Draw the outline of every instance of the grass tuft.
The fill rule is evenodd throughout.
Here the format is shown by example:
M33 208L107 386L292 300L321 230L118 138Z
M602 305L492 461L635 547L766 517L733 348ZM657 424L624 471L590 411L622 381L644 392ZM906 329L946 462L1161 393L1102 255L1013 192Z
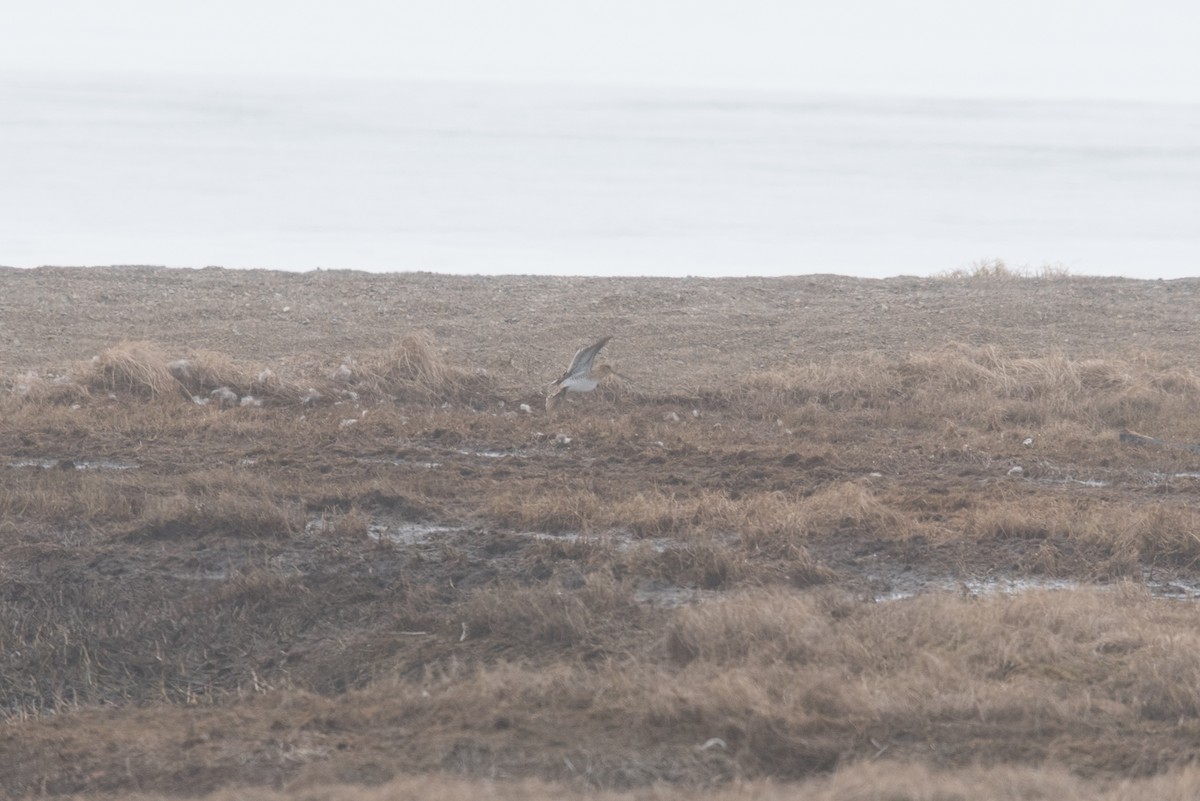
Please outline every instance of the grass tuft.
M144 397L159 398L181 395L182 385L169 369L167 356L157 343L142 341L125 341L104 351L92 361L90 373L84 379L84 385L103 392L128 393Z
M939 274L935 277L943 280L954 281L1003 281L1025 279L1043 279L1064 280L1070 278L1070 272L1066 266L1059 264L1052 265L1047 264L1035 269L1027 266L1018 268L1010 266L1001 259L980 260L965 268L959 268Z

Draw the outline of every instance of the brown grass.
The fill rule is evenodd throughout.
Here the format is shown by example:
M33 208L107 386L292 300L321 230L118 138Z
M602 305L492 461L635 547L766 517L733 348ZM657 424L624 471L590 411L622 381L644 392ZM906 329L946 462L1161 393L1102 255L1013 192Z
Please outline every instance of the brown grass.
M1138 361L1107 359L1072 359L1060 353L1026 358L1006 355L993 347L970 348L960 346L929 353L916 353L899 360L880 353L865 353L821 363L775 369L749 376L735 392L737 402L756 415L781 416L793 429L813 420L812 406L837 412L857 412L870 424L911 428L938 428L951 421L993 431L1017 425L1031 430L1057 422L1072 421L1094 428L1130 428L1179 431L1188 419L1185 410L1200 400L1200 379L1193 370ZM1187 427L1188 435L1200 433Z
M126 341L104 351L92 361L90 371L82 383L104 392L125 392L146 397L161 397L179 395L182 386L168 368L168 357L156 343L140 341Z
M153 539L174 538L187 539L212 535L255 538L291 536L303 529L303 518L298 508L282 506L267 497L254 497L239 493L217 491L197 496L180 495L154 499L147 504L131 535Z
M388 801L417 798L433 801L468 801L472 799L495 799L499 801L544 801L583 798L605 801L776 801L799 798L815 801L943 801L947 799L972 799L976 801L1139 801L1150 798L1160 801L1187 801L1200 793L1200 776L1194 768L1183 768L1155 778L1112 783L1084 780L1059 768L1017 770L1005 767L940 770L918 764L904 764L885 759L875 762L860 762L838 770L833 776L795 783L750 782L723 789L699 791L662 785L647 789L624 791L580 791L568 785L533 780L511 781L469 781L449 776L402 777L377 787L307 782L283 792L263 789L224 791L202 797L208 801ZM135 801L157 801L165 796L136 794L127 796Z
M371 396L384 395L400 401L415 402L479 401L481 395L494 390L494 385L485 372L467 370L451 364L437 349L432 336L428 332L418 331L406 334L385 350L367 354L340 366L334 374L335 381L359 393Z
M1021 763L1052 764L1066 754L1081 776L1162 779L1188 763L1200 722L1193 608L1150 599L1133 586L1107 591L1042 592L982 600L940 594L892 604L865 604L830 589L808 596L774 590L737 593L711 603L664 612L633 606L611 583L587 581L575 593L528 590L482 591L459 608L440 660L428 661L416 678L383 674L355 690L326 699L267 687L280 680L261 674L242 691L267 695L232 712L221 705L196 707L188 716L197 747L235 774L290 764L293 781L303 784L353 771L364 738L390 744L388 777L408 771L450 771L477 777L535 775L580 786L629 788L688 774L692 781L721 782L733 777L806 781L839 765L838 776L880 756L916 768L911 775L932 793L957 773L999 772L1037 787L1046 777ZM88 736L89 721L107 721L109 749L117 761L136 755L137 774L148 787L171 781L170 740L148 739L141 727L154 724L136 712L116 710L84 717L78 733L55 730L62 748ZM297 579L250 574L233 578L212 603L232 610L221 623L245 627L268 603L296 611L297 621L283 625L284 636L296 636L310 594ZM471 651L502 656L501 661L475 666L462 660ZM107 675L101 654L72 657ZM280 748L245 750L264 735L276 738ZM30 770L10 762L9 787ZM870 786L880 777L867 770L857 774ZM33 737L48 722L29 726Z
M632 629L640 627L646 611L633 601L630 588L602 573L595 573L570 582L565 586L553 583L528 586L503 585L486 588L472 594L462 608L463 637L482 637L494 642L513 658L529 657L551 649L559 654L578 653L591 660L628 648L626 641Z
M305 797L568 797L589 790L613 797L1076 798L1191 797L1200 712L1195 605L1151 596L1165 584L1192 587L1200 551L1195 452L1120 442L1121 425L1182 445L1199 441L1200 378L1181 360L1153 352L1098 358L953 345L896 357L872 351L744 374L724 388L686 398L641 391L583 399L556 419L515 410L521 391L455 362L419 333L385 350L312 363L292 375L218 353L125 342L104 352L73 386L23 373L0 402L0 736L0 789L10 795L235 793ZM1048 575L1081 581L1079 589L993 594L980 590L929 591L976 578L1037 579ZM188 403L220 386L267 401L264 408Z
M1068 269L1060 264L1054 265L1046 264L1039 268L1023 267L1012 267L1000 259L980 260L965 268L959 268L937 275L938 279L950 281L1004 281L1024 279L1057 280L1066 280L1071 277Z
M734 497L709 490L693 496L648 490L624 496L609 496L590 489L565 489L537 495L505 494L491 497L487 516L515 527L555 532L591 532L621 528L642 539L700 532L736 536L756 547L793 541L798 544L815 528L836 528L843 525L884 526L895 522L894 517L875 500L868 490L852 485L843 485L822 491L812 498L801 498L782 492L762 492Z
M452 365L438 352L431 335L422 331L406 334L387 349L349 360L335 369L322 365L315 373L286 377L273 368L243 364L223 352L201 349L187 349L175 356L159 343L147 341L122 341L76 369L77 376L48 380L30 371L10 381L11 394L28 401L68 403L85 400L91 394L128 394L145 398L181 398L221 404L218 392L229 390L232 400L224 405L254 405L263 401L274 404L305 405L342 400L368 400L385 398L414 402L481 402L482 396L494 391L494 382L482 371L469 371Z
M1069 541L1100 545L1116 559L1124 558L1125 570L1114 575L1134 575L1139 562L1158 564L1179 564L1191 569L1200 559L1200 516L1189 504L1163 503L1148 506L1140 503L1114 502L1097 499L1045 496L1022 497L1023 493L1017 496L985 502L974 507L966 517L963 533L972 538L984 540Z

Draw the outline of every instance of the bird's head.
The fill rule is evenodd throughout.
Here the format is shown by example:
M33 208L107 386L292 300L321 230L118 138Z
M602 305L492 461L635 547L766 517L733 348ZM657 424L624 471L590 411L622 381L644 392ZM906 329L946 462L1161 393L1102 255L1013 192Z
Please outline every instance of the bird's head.
M598 381L612 375L625 380L629 380L628 377L618 372L608 363L603 363L594 367L591 373L592 378Z

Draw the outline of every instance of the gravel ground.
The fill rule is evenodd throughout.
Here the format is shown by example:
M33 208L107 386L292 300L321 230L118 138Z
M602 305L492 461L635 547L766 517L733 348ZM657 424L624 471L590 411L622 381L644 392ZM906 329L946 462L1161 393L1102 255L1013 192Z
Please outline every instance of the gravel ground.
M1149 281L1103 278L923 278L861 279L824 275L765 279L491 277L320 271L303 273L138 267L0 269L0 376L7 378L28 370L61 371L122 340L155 340L169 349L215 349L238 359L285 367L332 363L350 354L384 346L411 329L428 329L456 363L484 369L522 388L538 387L557 376L575 349L605 334L613 336L606 355L646 391L704 385L729 375L787 363L821 361L836 354L871 351L899 354L936 348L950 343L989 344L1030 356L1056 350L1073 357L1096 357L1147 350L1162 351L1189 363L1199 354L1200 279Z

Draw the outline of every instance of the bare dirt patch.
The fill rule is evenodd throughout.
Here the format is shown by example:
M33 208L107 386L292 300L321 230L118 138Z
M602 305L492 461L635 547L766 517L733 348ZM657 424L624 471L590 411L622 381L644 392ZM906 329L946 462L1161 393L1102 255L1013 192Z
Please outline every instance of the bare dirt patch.
M112 268L0 270L0 670L0 787L7 796L84 794L327 793L404 793L425 780L449 797L473 797L499 777L535 797L605 789L614 793L734 793L732 781L799 782L815 797L843 798L893 782L947 792L984 774L1068 797L1118 797L1122 781L1188 795L1200 742L1195 646L1200 550L1200 455L1182 445L1200 443L1197 317L1200 281L1151 282L1003 275L874 281L827 277L727 280L501 278ZM625 376L547 416L540 395L581 344L612 334L606 355Z

